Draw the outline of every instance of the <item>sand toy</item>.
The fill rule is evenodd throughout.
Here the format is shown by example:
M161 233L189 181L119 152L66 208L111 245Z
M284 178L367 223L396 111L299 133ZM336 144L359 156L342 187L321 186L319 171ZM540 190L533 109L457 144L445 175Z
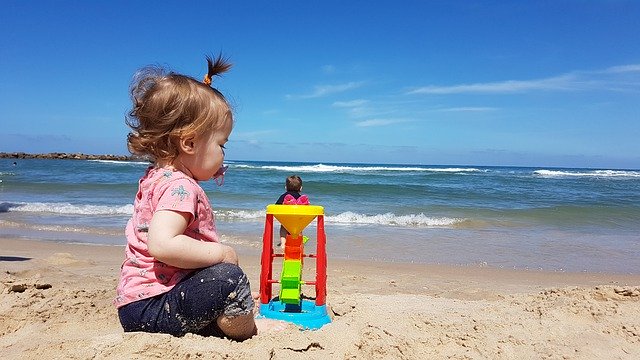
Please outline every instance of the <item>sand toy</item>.
M332 321L327 313L326 298L326 268L327 264L326 245L326 237L324 229L324 207L314 205L274 205L267 205L261 262L260 289L260 316L292 322L304 329L317 329ZM275 253L273 246L273 226L274 218L280 222L288 232L283 253ZM301 233L315 219L317 219L316 245L316 254L305 254L304 248L307 238ZM305 258L315 259L315 281L303 281L302 274ZM273 263L275 258L282 259L282 269L279 280L273 279ZM302 286L315 286L315 299L303 296ZM273 284L280 284L279 296L272 297Z

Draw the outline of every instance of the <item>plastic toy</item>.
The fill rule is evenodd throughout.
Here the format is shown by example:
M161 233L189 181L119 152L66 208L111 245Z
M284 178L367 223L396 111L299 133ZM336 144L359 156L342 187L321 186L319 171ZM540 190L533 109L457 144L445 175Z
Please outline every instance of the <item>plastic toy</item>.
M317 329L330 322L326 306L326 237L324 229L324 210L322 206L308 205L274 205L267 205L261 262L260 289L260 316L288 321L300 326L304 329ZM286 238L284 254L274 253L273 246L273 223L274 217L284 226L289 233ZM304 245L306 238L301 232L315 219L317 219L317 245L316 254L304 254ZM302 280L303 261L305 257L316 259L316 274L315 281L306 281ZM280 280L273 280L273 262L274 258L283 258L282 269ZM315 300L303 298L302 293L302 285L315 285ZM275 282L280 284L280 292L278 297L272 298L272 286Z

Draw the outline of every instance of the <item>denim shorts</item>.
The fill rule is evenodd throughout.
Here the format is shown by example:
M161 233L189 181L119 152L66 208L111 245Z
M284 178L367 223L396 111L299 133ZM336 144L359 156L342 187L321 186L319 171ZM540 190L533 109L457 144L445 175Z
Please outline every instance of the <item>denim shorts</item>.
M196 271L184 279L168 292L154 297L137 301L126 305L118 309L119 318L125 332L137 331L170 334L176 336L182 336L187 333L192 333L204 336L211 336L224 337L225 335L217 325L217 319L221 316L232 316L245 315L253 310L254 304L247 275L235 264L221 263Z

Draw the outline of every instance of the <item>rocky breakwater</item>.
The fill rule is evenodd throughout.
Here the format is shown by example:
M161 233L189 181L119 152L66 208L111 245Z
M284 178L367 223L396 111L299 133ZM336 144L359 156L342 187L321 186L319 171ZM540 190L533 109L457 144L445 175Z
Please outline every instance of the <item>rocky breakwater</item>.
M125 161L144 161L145 159L139 157L123 155L119 155L105 154L99 155L79 153L62 153L58 152L37 154L33 154L21 152L15 152L13 153L0 153L0 158L29 159L61 159L84 160L102 160Z

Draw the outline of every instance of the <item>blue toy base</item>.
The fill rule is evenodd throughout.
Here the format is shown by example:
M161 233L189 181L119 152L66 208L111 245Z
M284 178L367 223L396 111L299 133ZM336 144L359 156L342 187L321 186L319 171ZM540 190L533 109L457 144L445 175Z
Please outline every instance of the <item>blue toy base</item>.
M302 300L301 306L285 304L276 299L271 300L268 304L260 304L260 317L264 317L281 320L293 323L305 329L313 330L321 328L322 326L331 322L331 320L327 312L326 305L316 306L314 301L308 300Z

